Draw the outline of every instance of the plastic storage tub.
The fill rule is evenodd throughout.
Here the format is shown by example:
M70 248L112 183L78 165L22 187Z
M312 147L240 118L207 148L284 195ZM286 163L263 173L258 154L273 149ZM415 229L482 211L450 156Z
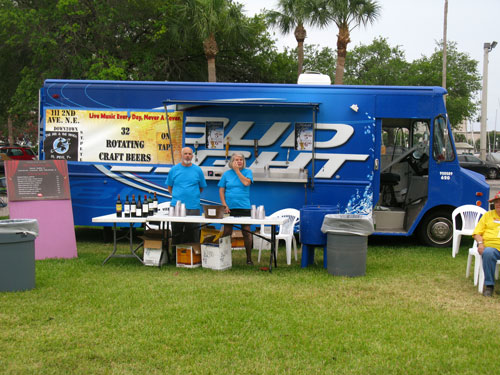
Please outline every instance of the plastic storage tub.
M301 267L304 268L314 263L314 253L316 247L322 247L324 255L323 260L323 264L324 268L327 268L327 253L326 248L327 238L325 233L321 232L321 228L325 215L330 214L334 214L339 212L338 206L328 205L310 205L306 206L303 206L300 211L300 240L302 247Z

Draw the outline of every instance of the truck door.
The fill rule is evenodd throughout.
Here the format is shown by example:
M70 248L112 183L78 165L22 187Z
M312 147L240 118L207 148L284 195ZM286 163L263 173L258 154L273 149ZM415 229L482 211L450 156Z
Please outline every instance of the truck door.
M428 175L429 145L429 121L404 119L382 119L382 128L380 190L379 205L387 207L397 207L402 208L409 203L415 200L415 196L409 196L413 176L421 177Z
M409 230L427 200L428 190L429 133L429 120L397 118L399 119L382 119L382 134L381 145L380 192L378 202L374 209L376 224L376 229L379 234L406 234Z

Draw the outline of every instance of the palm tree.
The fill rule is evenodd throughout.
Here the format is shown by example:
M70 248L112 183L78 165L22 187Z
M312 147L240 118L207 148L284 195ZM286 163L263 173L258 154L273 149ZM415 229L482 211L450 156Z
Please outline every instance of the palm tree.
M314 14L313 23L322 27L326 26L332 22L336 24L339 30L337 37L337 61L335 79L335 84L342 84L343 82L345 60L347 53L347 45L351 42L350 37L350 32L354 29L362 24L365 26L370 23L372 23L378 18L381 7L376 0L319 0L317 6L318 10Z
M234 3L230 0L186 0L181 7L179 13L184 21L188 23L185 30L193 31L203 39L203 47L208 66L208 82L216 82L216 69L215 60L219 50L218 40L223 40L229 42L245 42L248 35L248 24L242 12L242 5Z
M277 26L283 34L287 34L294 28L294 34L297 41L298 65L298 75L300 75L302 71L304 56L304 41L307 35L304 24L310 23L314 11L313 2L310 0L280 0L278 4L279 10L277 11L274 10L266 12L266 18L269 24Z

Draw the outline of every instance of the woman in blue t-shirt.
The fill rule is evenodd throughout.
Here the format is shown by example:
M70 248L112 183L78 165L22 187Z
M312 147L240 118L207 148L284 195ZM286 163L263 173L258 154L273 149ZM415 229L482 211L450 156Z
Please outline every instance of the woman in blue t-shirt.
M230 170L226 171L223 175L218 185L219 189L219 193L222 204L225 208L225 212L234 217L250 216L251 209L250 200L250 186L253 181L252 171L246 168L246 164L244 156L240 153L233 153L229 163ZM242 230L247 258L247 264L252 265L251 252L253 246L252 241L252 234L250 231L250 225L242 225ZM223 236L232 235L233 225L224 225L224 231Z

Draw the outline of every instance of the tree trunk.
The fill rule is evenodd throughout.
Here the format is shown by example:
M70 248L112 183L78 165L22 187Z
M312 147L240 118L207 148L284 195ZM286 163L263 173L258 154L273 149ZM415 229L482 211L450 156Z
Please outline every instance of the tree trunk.
M304 53L303 42L298 42L298 47L297 45L298 51L298 75L299 77L302 72L303 66Z
M207 57L208 69L208 82L217 82L216 79L216 74L215 57Z
M7 120L8 130L8 142L10 146L14 145L13 133L12 120L11 116L9 115Z
M302 73L304 56L304 51L303 44L305 39L307 35L305 28L304 28L302 23L299 23L296 28L294 34L296 38L297 42L298 64L298 76Z
M349 31L347 27L341 27L339 31L337 43L337 62L336 69L335 80L334 84L343 84L344 69L346 56L347 52L347 46L350 41L350 36Z
M208 38L204 40L203 44L208 66L208 82L216 82L216 73L215 58L218 52L219 52L217 43L215 37L215 36L212 32Z

